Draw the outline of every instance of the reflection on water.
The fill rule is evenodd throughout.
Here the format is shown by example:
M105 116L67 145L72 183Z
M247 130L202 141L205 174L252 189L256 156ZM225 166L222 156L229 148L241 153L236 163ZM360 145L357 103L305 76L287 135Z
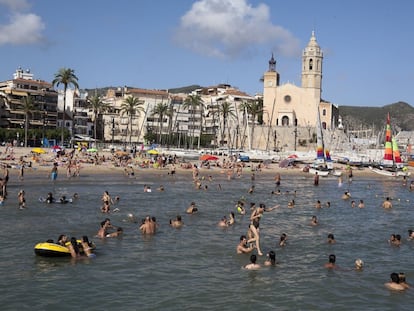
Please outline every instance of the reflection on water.
M1 301L3 310L72 310L76 309L103 310L113 309L122 310L235 310L317 310L330 309L391 310L406 310L411 309L412 290L402 293L391 293L383 287L391 272L405 272L409 282L414 280L412 261L413 242L406 241L407 230L414 227L413 194L400 185L402 180L355 178L352 184L339 187L335 178L320 179L320 186L314 187L311 175L282 176L281 195L271 195L274 185L272 175L256 174L255 193L247 194L251 182L249 174L229 182L224 175L216 174L212 182L204 181L210 188L206 191L195 191L188 175L175 178L164 174L142 177L138 171L137 179L128 179L121 175L107 176L98 179L93 176L85 176L76 180L58 180L54 186L49 180L30 180L30 175L24 182L10 186L11 195L5 206L0 208L0 224L2 231L0 242ZM37 242L56 238L62 233L78 237L86 234L92 239L105 215L100 213L100 199L104 190L121 197L118 207L120 212L110 214L111 222L124 228L125 235L121 238L101 240L93 239L97 247L97 259L74 261L64 258L43 258L34 256L33 247ZM280 208L265 214L260 224L262 249L266 252L272 249L276 251L278 267L249 272L240 268L249 261L249 255L235 255L235 249L241 234L246 234L249 217L237 215L236 225L222 230L216 226L219 219L235 209L235 202L244 197L247 202L264 203L268 206L279 204ZM159 231L154 237L143 237L137 230L138 225L126 221L130 212L141 219L147 215L156 216L160 226ZM38 202L38 198L50 191L54 191L55 197L79 193L79 199L72 204L48 205ZM28 210L20 211L13 193L25 188ZM349 189L354 201L364 200L366 209L351 208L351 202L340 199L343 192ZM330 253L335 253L340 270L327 271L322 267ZM185 225L179 231L168 227L169 219L182 214ZM386 242L392 232L403 235L402 247L392 247ZM381 203L387 195L393 199L394 208L388 212L381 209ZM185 208L194 200L201 211L195 215L185 215ZM353 264L356 258L362 258L366 265L362 272L353 271ZM282 249L276 245L282 232L288 235L288 245ZM331 202L331 207L318 210L314 208L316 200ZM328 233L333 233L338 243L331 245L326 243ZM310 225L311 215L316 215L321 223L315 227ZM154 189L152 193L143 193L143 184L148 184ZM288 210L287 202L294 198L296 207ZM167 189L162 193L155 190L161 183Z

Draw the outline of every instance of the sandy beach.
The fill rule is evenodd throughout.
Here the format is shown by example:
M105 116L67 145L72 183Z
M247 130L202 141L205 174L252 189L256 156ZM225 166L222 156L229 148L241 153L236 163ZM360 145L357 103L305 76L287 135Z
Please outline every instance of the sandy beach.
M44 176L50 173L54 162L59 163L59 174L66 177L67 157L64 156L57 158L56 152L45 148L46 153L40 154L36 154L32 152L33 148L18 147L13 149L13 153L7 152L5 146L0 149L0 166L9 168L10 176L18 176L21 161L23 160L25 164L25 175L40 176ZM83 153L79 151L74 152L80 166L80 174L85 173L89 175L94 174L124 174L126 167L132 167L138 174L168 174L171 164L163 168L158 168L151 165L144 167L143 163L149 160L148 155L138 155L127 164L118 162L110 151L98 151L95 153ZM300 175L309 176L309 173L302 171L307 163L297 163L293 166L286 168L281 168L278 163L270 163L263 167L258 169L259 163L248 162L243 164L243 173L261 172L259 174L274 174L279 173L285 175ZM195 159L191 160L178 158L178 163L174 166L177 174L192 174L191 168L183 168L182 163L189 164L197 164L201 175L210 174L225 174L227 170L213 165L209 168L201 167L201 161ZM357 176L371 176L374 178L380 176L367 168L363 168L353 167L353 174ZM335 163L334 168L338 171L346 172L346 164ZM103 160L96 164L91 161L95 156ZM228 157L219 157L218 162L228 161ZM407 167L410 172L414 169L411 167ZM67 149L66 154L71 151Z

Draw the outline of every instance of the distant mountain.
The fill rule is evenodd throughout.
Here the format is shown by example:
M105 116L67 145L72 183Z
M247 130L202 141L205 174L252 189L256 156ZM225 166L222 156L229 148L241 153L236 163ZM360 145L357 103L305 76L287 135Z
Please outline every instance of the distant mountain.
M404 102L399 102L381 107L367 107L345 106L339 106L339 113L342 118L344 126L350 130L373 129L376 131L380 131L384 129L386 122L387 114L390 113L392 127L394 131L398 131L402 130L409 131L414 131L414 107Z

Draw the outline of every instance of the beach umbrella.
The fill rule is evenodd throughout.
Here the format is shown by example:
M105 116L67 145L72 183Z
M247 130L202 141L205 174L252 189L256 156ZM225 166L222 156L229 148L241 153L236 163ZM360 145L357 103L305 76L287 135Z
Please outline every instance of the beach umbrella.
M87 149L87 152L95 152L99 151L95 148L91 148Z
M200 156L200 160L203 161L215 161L219 159L218 157L211 155L207 154L203 154L205 155Z
M54 152L61 151L61 147L57 145L56 145L52 147L52 149Z
M153 155L158 155L159 153L157 150L153 149L149 150L148 149L147 153Z
M39 154L43 154L47 152L43 149L42 148L36 147L37 148L33 148L31 151L31 152Z

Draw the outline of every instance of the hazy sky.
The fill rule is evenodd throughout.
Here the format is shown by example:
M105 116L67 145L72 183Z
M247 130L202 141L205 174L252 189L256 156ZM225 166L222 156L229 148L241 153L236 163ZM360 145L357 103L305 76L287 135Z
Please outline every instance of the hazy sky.
M67 1L45 0L0 0L0 81L8 80L19 66L25 69L30 68L36 79L52 81L59 68L66 67L74 69L82 89L109 86L128 86L151 89L165 89L197 84L204 86L228 83L252 95L264 91L260 79L268 67L268 61L273 51L282 83L290 82L300 86L301 54L314 30L319 44L324 51L323 78L323 98L338 105L369 106L382 106L402 100L414 106L414 69L413 62L414 0L381 1L377 0L291 0L287 1L265 0L175 0L77 0Z

